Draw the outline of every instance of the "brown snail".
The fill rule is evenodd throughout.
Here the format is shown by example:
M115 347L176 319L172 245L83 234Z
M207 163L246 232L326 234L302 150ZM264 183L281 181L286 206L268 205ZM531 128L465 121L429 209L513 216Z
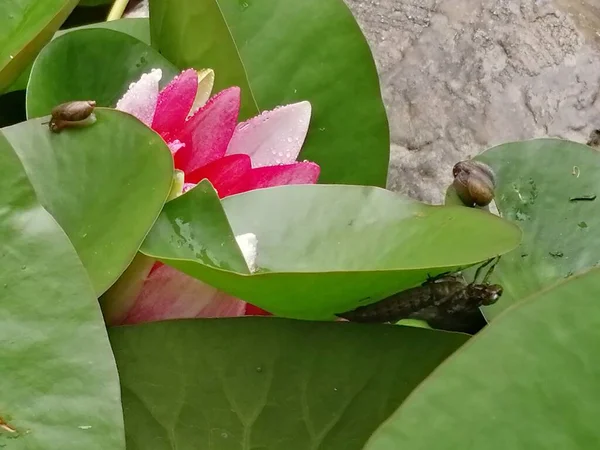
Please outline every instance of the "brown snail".
M590 135L586 144L586 145L597 148L600 148L600 129L594 129L590 134Z
M483 207L489 205L494 198L494 191L496 183L496 178L492 168L482 162L471 160L457 162L453 168L453 173L454 179L453 186L458 196L465 205L470 207L477 206Z
M72 127L77 127L90 125L95 122L96 119L94 113L93 113L96 105L96 101L73 101L58 105L52 109L50 122L48 122L50 130L54 132L60 132L63 128Z

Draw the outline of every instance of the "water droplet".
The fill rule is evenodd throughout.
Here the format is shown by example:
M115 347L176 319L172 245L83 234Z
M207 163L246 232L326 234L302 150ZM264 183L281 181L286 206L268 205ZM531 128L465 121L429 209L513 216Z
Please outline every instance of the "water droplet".
M6 289L8 286L8 284L6 283L2 286Z
M222 438L227 439L229 437L227 432L222 432L221 435Z
M24 270L28 267L26 265L22 265L21 268L21 270Z
M249 6L250 5L246 2L244 2L241 4L242 10L243 10L247 9Z
M257 368L256 366L256 372L261 373L263 371L262 367L258 366Z
M287 140L288 143L292 143L293 141L294 140L290 137L288 137Z
M334 388L334 391L337 392L338 390L338 388Z

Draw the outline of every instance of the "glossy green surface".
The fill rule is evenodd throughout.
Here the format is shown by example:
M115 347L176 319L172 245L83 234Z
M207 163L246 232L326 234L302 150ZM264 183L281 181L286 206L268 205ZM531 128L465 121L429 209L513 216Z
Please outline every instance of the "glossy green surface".
M213 189L207 189L205 182L167 205L141 248L142 252L279 316L306 319L331 319L334 314L347 311L424 282L428 276L469 266L514 249L520 242L521 234L519 228L488 213L460 207L429 206L379 188L357 186L323 185L287 186L253 191L222 200L224 211L218 207L218 199ZM258 240L257 273L250 275L238 268L240 257L232 236L254 232ZM216 206L209 208L197 208L198 204L211 203ZM232 230L226 225L224 213L230 221ZM213 232L218 223L221 231Z
M370 326L336 323L313 323L271 318L239 318L235 319L182 320L110 329L110 336L121 378L128 450L206 449L217 450L251 449L292 450L320 449L359 450L376 427L396 408L415 386L449 355L467 340L467 336L398 326Z
M159 68L163 70L162 87L177 74L178 70L155 50L131 36L117 31L99 28L74 31L57 38L46 46L34 63L27 88L27 113L29 118L39 117L49 114L53 107L66 101L88 99L96 100L98 106L114 107L133 81L137 81L141 75L155 68Z
M40 204L21 164L6 139L0 134L0 252L1 256L0 285L0 422L0 447L12 450L100 450L107 449L124 450L123 421L117 372L94 291L85 271L67 237L52 217Z
M519 301L565 278L595 266L600 260L600 218L599 199L575 201L569 199L589 195L600 195L600 155L596 150L578 143L556 139L539 139L500 145L489 150L475 158L491 165L497 176L496 203L502 217L517 224L523 231L523 241L519 248L502 258L494 274L494 279L505 287L502 299L494 305L483 308L486 317L492 318Z
M597 400L600 396L600 367L597 356L600 339L600 310L597 305L600 294L600 272L596 269L581 276L570 278L532 296L501 315L438 368L422 385L417 388L394 414L371 438L365 450L393 450L397 449L426 450L462 449L467 450L593 449L600 445L600 431L596 423L600 408Z
M1 0L0 5L0 93L5 91L35 57L40 50L64 21L77 4L77 0Z
M52 38L53 39L68 33L82 29L99 28L109 29L121 32L129 35L149 45L150 41L149 21L145 18L131 18L129 19L122 19L106 22L96 23L57 31ZM7 92L26 89L32 67L32 63L23 71L16 81L7 89Z
M2 130L0 134L6 137L21 160L42 204L55 218L68 235L89 274L97 294L104 292L121 274L135 255L140 245L159 214L170 190L173 167L170 151L159 136L132 116L115 110L96 109L97 122L90 126L76 129L66 129L59 133L52 133L44 123L48 118L31 120Z

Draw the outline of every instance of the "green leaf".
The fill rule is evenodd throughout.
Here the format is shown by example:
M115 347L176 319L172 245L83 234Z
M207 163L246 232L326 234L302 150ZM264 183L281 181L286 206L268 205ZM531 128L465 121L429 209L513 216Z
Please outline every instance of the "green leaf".
M5 91L35 57L39 51L53 35L77 4L77 0L1 0L0 5L0 93Z
M597 306L600 295L600 271L596 269L582 276L565 280L549 289L538 293L500 316L437 369L406 401L378 431L367 446L367 450L423 449L504 450L554 449L569 450L597 448L600 443L600 433L596 424L600 406L597 400L600 396L600 369L597 363L597 350L600 343L600 311Z
M106 22L100 22L57 31L53 39L72 32L84 29L107 29L124 33L139 40L148 45L150 45L151 39L150 40L149 18L123 18Z
M226 217L214 190L205 180L199 186L167 204L143 245L141 251L209 284L282 317L310 319L331 319L334 314L347 311L423 282L428 276L469 266L511 250L519 244L521 233L518 227L491 214L461 207L444 207L427 205L379 188L358 186L324 185L285 186L258 190L226 198L222 202ZM235 235L254 233L258 240L258 272L250 276L227 221L227 217Z
M518 224L523 231L523 241L520 247L502 258L494 273L496 281L504 287L502 299L494 305L482 309L488 319L495 317L501 312L522 299L542 290L562 279L592 267L600 262L600 220L599 199L592 201L569 201L573 198L589 195L600 195L600 154L589 146L557 139L537 139L529 141L504 144L491 149L475 158L490 165L497 174L496 204L499 211L504 218Z
M395 409L416 385L450 354L467 340L467 336L399 326L368 326L352 324L300 322L274 318L240 318L170 321L111 329L110 336L121 379L128 449L250 449L289 450L323 449L358 450L379 423Z
M19 160L4 137L0 134L0 165L2 172L0 179L0 251L2 256L0 279L0 446L12 450L79 450L124 449L124 432L117 372L96 297L82 265L64 233L38 201Z
M341 0L304 0L300 1L278 0L153 0L150 4L150 15L152 43L166 57L180 68L212 68L216 73L216 90L235 85L242 88L242 117L249 117L261 110L269 110L280 105L308 99L313 106L311 128L300 158L317 162L322 167L320 182L385 186L389 159L389 132L386 114L381 97L378 76L368 45L351 13Z
M96 28L79 30L64 35L54 40L44 48L36 60L32 69L27 91L27 113L29 118L38 117L49 114L52 108L60 103L73 100L94 99L99 106L114 107L121 96L127 91L129 84L139 79L141 75L156 67L163 70L162 86L177 74L178 70L156 51L142 42L126 34L112 30Z
M49 118L32 120L1 130L20 158L42 204L55 218L70 238L90 276L97 294L101 294L120 276L134 256L160 212L169 192L173 173L173 164L170 152L160 137L132 116L115 110L96 109L97 122L85 128L65 130L58 134L50 132L47 125L43 125Z
M150 41L149 21L145 18L122 19L106 22L101 22L57 31L52 39L54 39L65 34L82 29L99 28L109 29L125 33L149 45ZM28 68L23 71L19 77L7 90L7 92L26 89L32 65L31 63Z
M114 2L114 0L79 0L78 4L81 6L92 7L102 5L106 5Z

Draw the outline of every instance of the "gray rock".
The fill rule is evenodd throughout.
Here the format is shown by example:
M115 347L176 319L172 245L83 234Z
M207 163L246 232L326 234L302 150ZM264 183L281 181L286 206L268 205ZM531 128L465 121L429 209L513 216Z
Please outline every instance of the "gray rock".
M392 146L388 188L431 203L442 203L445 189L451 183L451 168L457 161L471 157L492 146L505 142L545 136L553 136L584 142L592 129L600 127L600 6L596 0L345 0L355 15L372 48L381 78L383 95L389 116ZM136 15L145 13L144 7L134 10Z
M553 136L585 142L590 131L600 125L600 102L598 98L600 84L600 7L591 5L592 1L508 0L347 0L370 43L379 69L383 94L389 116L392 146L388 188L433 203L442 203L445 189L451 183L451 168L457 161L473 156L490 147L504 142L546 136Z

